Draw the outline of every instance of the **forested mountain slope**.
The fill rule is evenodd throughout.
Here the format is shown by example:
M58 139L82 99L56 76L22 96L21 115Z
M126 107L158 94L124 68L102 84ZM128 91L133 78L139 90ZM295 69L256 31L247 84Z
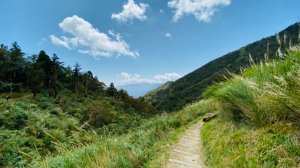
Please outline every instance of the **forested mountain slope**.
M290 48L300 43L300 23L295 23L284 30L280 32L275 35L268 37L248 45L237 50L229 53L219 58L214 60L194 71L181 78L173 83L165 89L154 92L156 94L148 94L146 100L153 105L160 111L173 111L177 110L181 108L185 105L194 101L198 100L201 96L203 92L207 87L215 82L218 82L224 80L224 75L229 71L233 73L240 73L241 69L249 66L250 62L249 59L253 59L254 62L260 62L261 60L279 58L283 56Z

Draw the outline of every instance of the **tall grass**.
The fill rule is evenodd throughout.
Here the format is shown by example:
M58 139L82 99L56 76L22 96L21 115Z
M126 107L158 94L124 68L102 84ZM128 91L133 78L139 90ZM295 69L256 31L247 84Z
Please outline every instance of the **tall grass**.
M270 61L266 63L254 64L240 75L232 75L232 78L222 83L216 84L210 87L205 93L206 97L219 104L221 118L204 125L201 132L201 136L207 159L206 163L211 167L299 167L300 163L300 134L299 130L300 118L300 52L290 52L284 60Z
M271 124L280 121L291 121L295 123L299 122L300 118L300 52L292 52L283 60L271 61L267 63L263 63L252 65L252 67L247 69L239 76L233 74L233 78L210 87L205 94L206 97L214 98L222 107L222 113L223 117L226 117L238 122L242 120L259 126Z
M300 133L298 128L289 123L278 122L269 126L259 127L252 127L247 124L238 124L231 122L225 122L221 119L217 119L205 124L201 132L202 141L205 150L206 162L207 165L212 168L221 168L225 167L236 168L246 167L255 168L299 168L300 164Z
M33 167L64 167L68 168L81 167L124 167L128 168L145 167L156 167L152 165L160 165L160 163L153 162L152 160L163 161L157 158L162 152L160 148L164 148L163 146L159 147L156 145L171 138L175 134L176 130L184 127L201 116L210 111L214 111L215 107L210 100L202 101L188 106L179 112L172 114L165 114L158 116L149 119L140 126L130 131L129 133L117 136L118 135L109 135L109 133L104 133L99 136L97 143L76 149L67 151L59 156L46 158L42 161L37 162L31 165Z

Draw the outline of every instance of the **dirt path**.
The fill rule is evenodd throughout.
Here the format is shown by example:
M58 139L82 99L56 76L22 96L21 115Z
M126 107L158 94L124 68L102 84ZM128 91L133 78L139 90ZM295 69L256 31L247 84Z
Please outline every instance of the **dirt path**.
M203 158L201 154L200 128L202 127L203 123L202 121L201 121L192 126L186 130L180 138L178 142L174 145L173 149L171 150L170 157L165 167L166 168L204 168Z

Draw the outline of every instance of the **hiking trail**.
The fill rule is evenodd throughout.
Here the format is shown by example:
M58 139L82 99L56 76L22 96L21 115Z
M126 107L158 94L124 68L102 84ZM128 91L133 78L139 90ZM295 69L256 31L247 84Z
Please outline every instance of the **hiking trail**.
M165 166L165 168L205 168L205 165L203 161L203 157L201 151L201 147L200 130L203 124L203 121L199 121L199 122L193 125L186 130L185 131L181 136L178 141L173 147L170 152L170 156L168 161Z

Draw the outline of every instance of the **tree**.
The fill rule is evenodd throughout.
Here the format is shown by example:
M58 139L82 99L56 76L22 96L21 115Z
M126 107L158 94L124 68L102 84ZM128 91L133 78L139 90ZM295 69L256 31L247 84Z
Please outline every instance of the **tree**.
M8 50L7 46L4 46L2 43L0 46L0 81L6 81L6 77L7 69L8 68L7 65L7 60L8 60L7 56Z
M4 71L1 73L4 73L4 81L9 82L17 83L21 83L25 82L26 78L25 73L25 66L24 68L25 63L25 59L23 58L24 54L21 49L15 41L12 45L12 46L8 51L3 45L1 48L2 51L1 52L3 63L0 68Z
M59 57L55 54L54 53L52 58L51 58L50 75L49 88L49 92L53 91L54 97L57 97L58 91L58 79L59 75L61 72L61 67L63 64L63 63L59 61Z
M96 75L94 78L93 76L92 83L90 85L90 90L94 92L101 93L103 93L104 89L105 91L106 85L104 83L99 81Z
M35 98L37 93L41 91L43 87L45 79L45 74L44 72L37 63L34 63L30 69L29 69L28 73L29 83L29 87L33 93Z
M84 83L85 91L85 92L86 97L89 89L89 85L92 81L93 79L93 75L91 71L89 71L83 74Z
M111 83L109 87L108 87L106 91L109 96L114 97L115 97L117 93L117 89L115 88L113 83Z
M73 69L74 74L73 83L74 81L73 85L74 83L74 87L77 97L79 93L79 82L80 72L81 68L79 63L77 61L74 66L74 71Z
M125 100L128 99L129 96L127 91L123 89L120 89L118 92L118 96L121 100Z
M44 78L44 84L47 89L48 89L50 85L51 73L51 66L52 62L50 58L46 53L46 52L42 50L39 54L37 59L36 63L38 67L35 67L43 70L45 75Z

